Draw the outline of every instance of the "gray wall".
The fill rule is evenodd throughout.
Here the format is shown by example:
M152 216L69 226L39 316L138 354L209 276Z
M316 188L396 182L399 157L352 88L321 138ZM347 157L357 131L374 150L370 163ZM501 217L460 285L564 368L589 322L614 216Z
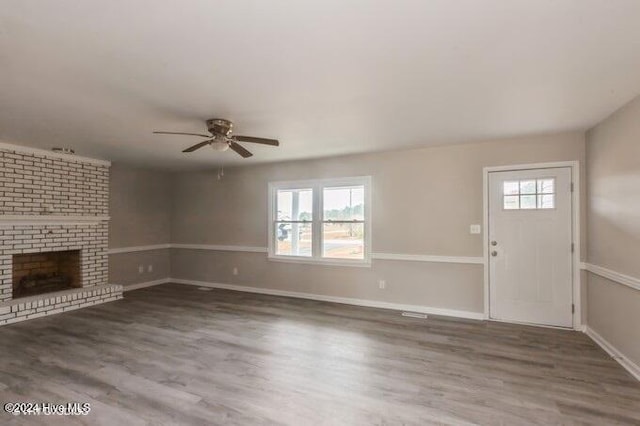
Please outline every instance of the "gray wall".
M633 277L640 278L640 96L588 132L587 137L588 211L588 262ZM625 286L593 274L589 274L588 285L588 325L617 348L636 364L640 366L640 291Z
M165 172L133 168L115 164L111 166L109 211L110 217L109 249L153 245L170 243L171 237L171 175ZM109 276L110 282L125 285L151 281L170 277L170 249L114 254L110 254ZM139 273L138 268L141 264L144 268L144 273ZM150 264L153 272L147 271Z
M113 166L111 173L111 213L110 247L115 248L172 243L252 246L265 247L267 243L267 185L268 181L363 175L373 175L373 252L451 256L482 256L482 236L469 234L468 225L482 222L482 167L488 166L568 160L580 160L583 186L582 254L588 252L588 263L640 278L640 123L640 99L636 99L587 133L587 140L580 132L469 144L253 166L228 169L224 179L218 182L215 171L172 174ZM371 269L269 262L264 253L230 252L178 249L166 249L137 253L111 254L110 282L129 284L170 277L193 280L432 307L480 313L483 308L482 265L375 260ZM588 322L590 327L619 349L636 364L640 362L640 292L591 273L583 273ZM137 273L140 264L154 266L154 273ZM381 291L376 284L379 279L387 280L387 288ZM235 266L240 274L231 274Z
M267 185L269 181L367 175L373 176L372 200L373 252L451 256L482 256L482 236L469 234L469 224L482 224L482 168L488 166L570 160L584 161L584 136L581 132L557 135L389 152L244 167L227 170L223 180L217 181L215 173L185 173L175 176L171 230L173 243L254 246L265 247L267 243ZM483 311L483 271L481 265L431 263L403 261L374 260L372 269L305 265L267 261L265 253L221 252L172 249L172 278L225 283L234 283L265 288L477 312ZM378 288L379 278L388 281L385 291ZM239 267L239 276L231 275L233 267Z

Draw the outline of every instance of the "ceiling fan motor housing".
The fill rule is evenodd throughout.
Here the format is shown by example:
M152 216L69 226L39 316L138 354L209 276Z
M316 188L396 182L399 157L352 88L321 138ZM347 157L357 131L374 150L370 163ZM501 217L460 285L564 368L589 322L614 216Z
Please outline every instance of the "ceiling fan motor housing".
M214 135L218 135L229 136L232 130L233 124L231 121L223 119L212 119L206 120L206 124L209 131L211 133Z

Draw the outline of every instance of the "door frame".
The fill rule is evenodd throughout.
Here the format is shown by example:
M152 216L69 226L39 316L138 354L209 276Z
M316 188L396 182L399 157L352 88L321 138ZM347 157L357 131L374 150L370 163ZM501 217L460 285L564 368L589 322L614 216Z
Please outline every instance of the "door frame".
M484 320L494 320L490 318L489 263L489 172L514 171L567 167L571 168L571 173L573 185L572 200L572 239L574 246L572 261L572 292L574 308L573 317L573 329L582 331L583 325L581 302L581 267L580 214L581 210L580 199L580 172L579 161L563 161L557 162L522 164L503 166L492 166L483 168L483 225L484 229L483 236L484 290Z

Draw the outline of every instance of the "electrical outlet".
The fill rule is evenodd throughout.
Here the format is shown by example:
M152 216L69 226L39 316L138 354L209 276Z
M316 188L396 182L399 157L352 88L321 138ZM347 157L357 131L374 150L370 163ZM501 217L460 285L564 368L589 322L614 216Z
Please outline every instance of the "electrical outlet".
M233 270L233 275L236 276L239 274L239 271L237 267L234 267Z
M144 271L144 265L139 265L138 268L139 275L140 273L141 275Z
M147 272L153 272L153 265L149 264L147 268Z
M480 234L481 232L481 225L477 224L473 224L471 225L470 226L470 234Z
M381 289L385 289L386 287L386 281L384 280L379 280L379 288Z

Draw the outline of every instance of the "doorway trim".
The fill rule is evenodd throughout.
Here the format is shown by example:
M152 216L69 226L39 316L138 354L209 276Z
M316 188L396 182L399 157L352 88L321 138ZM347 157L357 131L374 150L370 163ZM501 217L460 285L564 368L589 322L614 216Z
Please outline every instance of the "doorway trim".
M580 214L581 210L580 199L580 172L579 161L564 161L560 162L535 163L501 166L483 167L483 243L484 277L484 320L491 320L490 313L489 268L489 195L488 180L490 172L513 171L566 167L570 167L573 185L572 200L572 240L574 244L574 249L572 259L572 291L574 308L573 317L573 329L582 331L583 327L581 300L582 287L581 282L581 267Z

